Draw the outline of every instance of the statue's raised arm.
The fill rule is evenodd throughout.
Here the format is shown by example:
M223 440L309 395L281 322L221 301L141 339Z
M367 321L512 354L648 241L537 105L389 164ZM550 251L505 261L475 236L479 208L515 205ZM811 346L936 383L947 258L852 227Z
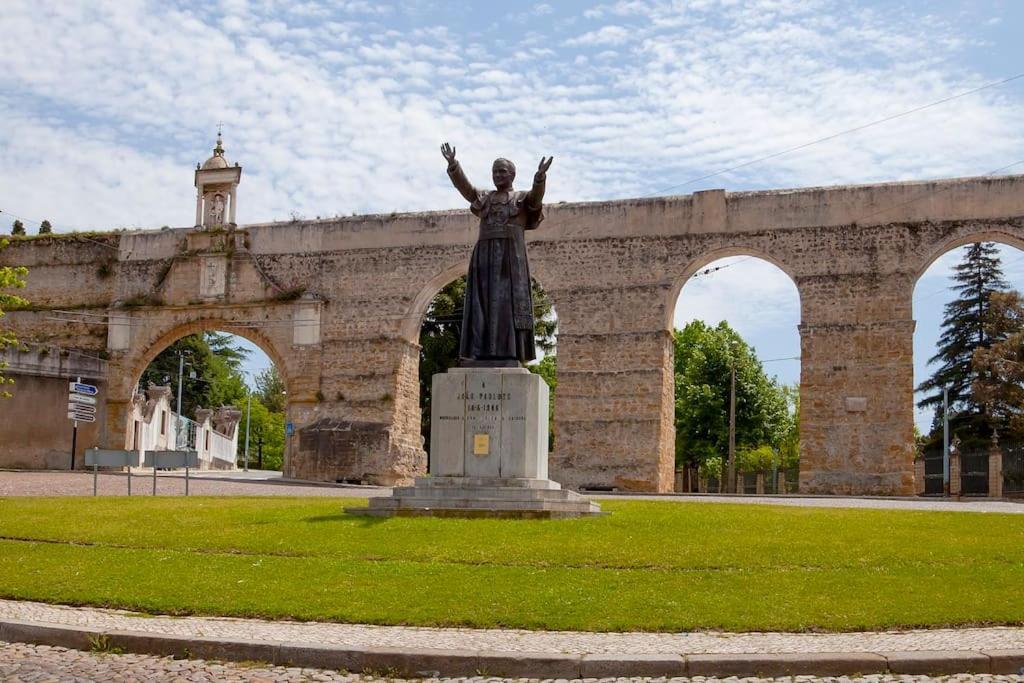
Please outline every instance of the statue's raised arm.
M542 205L546 184L546 173L553 161L553 156L551 157L543 157L538 166L538 170L535 174L532 187L526 198L526 204L531 208L539 211Z
M477 202L481 192L475 188L466 176L456 158L456 148L445 142L441 147L442 156L447 160L448 164L447 172L452 182L455 187L465 199L471 203Z

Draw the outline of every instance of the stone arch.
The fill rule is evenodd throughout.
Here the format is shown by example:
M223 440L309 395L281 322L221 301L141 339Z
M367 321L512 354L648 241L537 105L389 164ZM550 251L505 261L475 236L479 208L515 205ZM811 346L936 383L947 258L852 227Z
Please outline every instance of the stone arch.
M293 408L303 402L296 389L295 378L297 371L288 361L289 357L281 353L281 345L261 330L239 322L213 316L184 321L178 320L159 326L155 321L143 320L156 328L147 337L110 361L107 376L108 381L107 416L103 437L105 445L116 448L126 448L130 440L128 420L129 407L143 372L156 356L174 342L188 335L211 330L226 332L240 336L252 342L265 352L277 368L285 385L287 393L285 412L289 420L296 420ZM289 451L286 445L285 457L287 462ZM291 336L291 328L287 327L287 334ZM278 325L282 321L272 321Z
M992 227L973 231L964 234L960 234L930 245L923 257L916 266L911 279L911 295L917 282L933 263L951 250L970 244L978 242L994 242L1024 250L1024 238L1021 234L999 229Z
M467 257L437 273L420 288L407 310L401 322L400 335L406 341L418 345L419 337L426 311L436 295L447 285L467 272L469 261Z
M436 295L447 285L468 272L469 258L454 264L437 273L420 288L401 320L400 335L405 341L418 345L419 336L427 310ZM551 300L557 314L558 305L555 293L550 289L544 286L542 278L533 269L530 278L540 284Z
M131 387L136 385L148 365L165 349L179 339L194 334L207 331L219 331L237 335L252 342L268 355L278 371L291 397L291 372L283 354L279 351L274 341L254 327L240 324L218 318L202 318L185 323L175 325L164 331L126 363L124 375L132 380Z
M709 265L723 258L738 257L754 258L770 264L786 275L797 298L798 319L794 329L796 333L796 342L799 356L802 337L799 323L803 316L803 300L797 278L784 262L772 255L760 249L737 245L731 245L726 247L710 250L689 262L683 272L682 276L673 282L670 297L666 306L666 328L670 331L674 329L675 311L682 297L684 289L694 276ZM672 380L669 385L665 410L674 414L676 402L674 372L675 344L669 344L669 373ZM673 418L672 440L673 452L675 448L675 427ZM804 375L801 360L800 383ZM731 320L731 326L735 329L736 320ZM696 484L691 480L688 485L692 486ZM772 370L766 369L770 376Z
M673 280L667 294L664 307L665 315L663 324L665 330L672 331L675 309L683 288L693 276L712 262L725 258L737 256L748 256L765 261L773 265L787 275L794 285L801 303L801 316L803 312L802 307L803 298L800 291L798 280L794 273L785 263L774 256L760 249L741 245L732 245L704 252L698 257L691 260L684 268L681 275Z

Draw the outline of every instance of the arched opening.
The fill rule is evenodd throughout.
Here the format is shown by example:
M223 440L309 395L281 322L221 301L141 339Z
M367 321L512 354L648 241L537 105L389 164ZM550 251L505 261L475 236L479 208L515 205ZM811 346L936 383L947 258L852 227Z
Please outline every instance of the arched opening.
M1021 355L1024 309L1018 296L1024 289L1024 242L1004 235L984 233L943 245L928 261L914 283L912 304L915 323L914 340L915 433L918 456L916 472L918 493L929 495L1024 495L1024 359Z
M421 320L418 339L420 350L419 368L420 428L426 452L430 452L431 377L458 365L465 298L466 279L464 274L459 274L440 287L431 298L422 297L426 307ZM545 378L550 390L549 415L549 454L554 446L553 417L555 388L557 384L556 344L557 328L557 315L551 298L536 279L531 278L531 291L533 300L534 334L537 358L525 367Z
M288 394L284 375L263 346L253 342L251 333L245 336L202 325L167 333L148 350L141 361L127 418L126 442L132 450L196 450L200 469L251 469L282 470L286 459Z
M783 493L797 491L799 467L800 298L795 284L786 271L768 259L734 250L727 254L712 254L690 265L680 283L673 314L676 491L687 492ZM734 458L730 460L730 441Z

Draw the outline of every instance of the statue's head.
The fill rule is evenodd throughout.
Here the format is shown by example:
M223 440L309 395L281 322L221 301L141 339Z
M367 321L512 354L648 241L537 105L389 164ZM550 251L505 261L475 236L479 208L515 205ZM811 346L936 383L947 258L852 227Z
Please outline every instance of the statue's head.
M492 166L492 176L495 187L499 190L507 190L511 189L516 173L515 165L507 159L501 158L495 160Z

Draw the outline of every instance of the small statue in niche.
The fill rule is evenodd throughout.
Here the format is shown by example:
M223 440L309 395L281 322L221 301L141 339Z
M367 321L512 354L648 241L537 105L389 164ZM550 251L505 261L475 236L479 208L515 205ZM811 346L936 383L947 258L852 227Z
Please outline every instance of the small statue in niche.
M224 220L225 200L223 194L217 193L212 198L209 214L209 218L208 225L213 226L223 225Z

